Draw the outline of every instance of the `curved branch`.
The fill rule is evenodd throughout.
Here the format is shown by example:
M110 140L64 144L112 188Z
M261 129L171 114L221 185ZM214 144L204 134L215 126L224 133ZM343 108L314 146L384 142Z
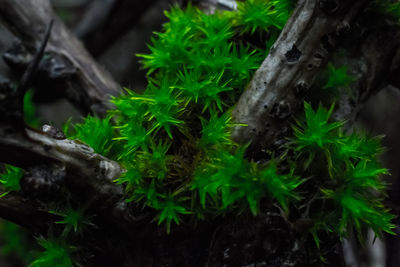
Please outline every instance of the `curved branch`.
M110 108L109 97L120 93L120 87L105 70L100 67L88 53L83 46L78 40L55 15L48 0L2 0L0 7L0 19L2 24L12 32L21 40L22 44L31 54L35 52L40 44L42 34L45 30L49 22L54 18L54 26L53 31L46 49L47 61L42 63L42 71L46 76L38 87L47 88L51 88L50 92L56 90L61 91L63 95L79 108L84 113L93 113L101 115L105 114L106 110ZM18 51L13 51L17 54L10 52L5 58L13 67L13 63L18 63L19 56ZM30 62L21 62L26 64ZM19 69L14 66L17 71Z
M255 74L247 89L240 98L233 112L234 120L239 123L248 125L248 127L237 127L232 131L232 136L235 140L245 143L251 141L262 147L266 147L284 138L289 128L287 118L301 109L304 95L313 82L316 76L321 70L334 50L337 43L349 29L352 22L368 1L363 0L357 1L333 1L339 6L324 6L325 1L309 0L300 0L297 5L291 17L265 60Z
M67 185L85 191L87 198L107 200L108 204L118 201L122 196L123 192L123 188L112 181L118 178L123 171L119 164L100 155L95 153L92 148L80 142L66 139L60 140L54 138L42 132L26 129L26 132L16 132L8 127L0 127L0 162L3 162L24 168L30 168L34 166L47 165L53 164L65 167Z

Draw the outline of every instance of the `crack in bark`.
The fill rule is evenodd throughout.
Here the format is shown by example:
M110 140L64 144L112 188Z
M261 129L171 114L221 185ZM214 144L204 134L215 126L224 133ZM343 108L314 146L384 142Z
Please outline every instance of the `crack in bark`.
M298 4L275 44L273 45L269 54L255 74L247 89L242 95L233 111L233 118L237 123L249 125L245 127L235 127L232 132L232 138L241 143L251 142L264 148L268 147L280 138L285 137L283 133L289 125L286 116L269 116L275 107L281 103L290 106L291 112L295 114L301 109L303 101L302 95L312 84L317 74L321 71L337 42L341 37L342 29L344 24L349 25L356 17L367 1L354 1L350 3L341 3L341 9L335 10L334 14L328 14L320 8L318 0L301 0ZM259 132L266 133L260 136Z

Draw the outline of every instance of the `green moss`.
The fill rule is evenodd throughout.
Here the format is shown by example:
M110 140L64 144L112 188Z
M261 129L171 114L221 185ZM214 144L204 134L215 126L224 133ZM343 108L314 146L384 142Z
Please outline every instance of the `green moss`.
M336 136L332 133L345 123L341 122L333 122L329 123L328 121L332 113L334 107L333 104L328 111L321 106L320 105L315 113L310 104L306 103L304 104L305 114L305 118L306 122L301 128L297 127L294 127L294 133L297 138L296 141L296 149L299 150L308 149L323 148L328 144L336 142ZM298 124L302 125L301 123Z
M236 22L238 26L242 27L242 33L249 32L253 34L256 30L261 31L268 31L271 27L275 27L281 30L285 24L288 19L290 14L293 7L293 1L287 0L271 1L273 0L246 0L248 1L238 2L238 11L237 18Z
M78 231L81 235L83 231L86 226L92 226L92 225L88 217L85 216L83 208L77 209L77 210L70 207L67 207L61 211L57 210L53 211L49 211L49 213L57 215L62 217L63 219L59 221L55 222L55 224L61 224L65 226L64 230L62 235L65 237L72 232L74 233L78 233Z
M267 164L258 164L245 159L244 154L246 147L244 146L237 149L232 152L219 149L207 159L200 163L196 169L192 189L198 190L201 205L205 208L208 201L218 209L227 209L233 207L242 206L245 201L253 215L259 214L260 201L270 198L276 198L284 210L288 212L288 205L290 200L298 200L299 196L294 190L303 182L292 173L286 174L279 174L276 161L271 161Z
M68 134L70 138L78 139L84 142L94 149L95 152L101 154L105 156L109 156L112 148L112 139L114 136L114 130L110 121L111 117L108 117L104 119L100 119L92 116L85 117L83 122L74 125L74 133Z
M277 165L276 161L271 160L266 168L260 171L260 179L262 182L262 186L267 188L270 194L274 196L285 211L288 212L289 208L289 200L300 200L300 194L296 190L304 181L293 175L293 168L290 173L282 175L278 173Z
M162 31L155 34L149 46L149 54L138 55L147 73L148 85L142 94L126 89L122 96L111 98L115 107L104 120L90 116L74 126L68 137L79 139L93 148L95 152L117 160L126 171L115 182L125 187L125 201L134 208L152 212L154 222L165 227L168 234L180 224L218 218L227 214L258 216L278 207L289 224L298 220L312 221L300 240L314 239L318 248L321 234L325 232L343 238L356 234L363 241L365 229L372 228L379 237L384 232L393 234L392 214L383 206L386 185L380 177L389 173L380 164L378 158L383 150L378 137L370 137L365 133L345 134L345 122L332 120L333 103L328 110L320 104L315 111L310 103L304 103L304 118L298 118L293 127L293 135L279 155L267 150L265 158L256 161L245 156L249 146L235 143L229 136L232 126L247 127L232 122L231 110L287 21L293 7L293 1L249 0L238 3L238 12L219 12L205 14L190 4L185 11L176 6L165 13L169 21L163 25ZM64 207L64 209L49 212L63 217L57 223L65 226L59 238L38 239L43 250L30 266L72 266L72 248L65 243L90 224L83 210ZM330 91L349 86L355 78L349 75L346 66L335 67L328 63L326 80L317 88L321 91ZM8 165L0 180L7 191L18 191L22 170ZM34 121L34 109L29 92L25 97L26 122Z
M315 240L319 244L318 231L336 232L341 237L348 237L355 231L361 240L365 239L363 235L365 227L373 229L377 235L381 237L382 231L393 234L392 230L395 226L390 222L394 217L383 206L382 200L384 196L385 185L379 176L388 174L387 169L381 167L378 160L378 156L382 150L378 137L370 138L365 134L354 133L346 136L341 128L345 122L328 122L333 106L328 111L319 105L317 112L313 111L310 105L306 103L305 107L306 119L304 123L299 123L302 130L295 128L295 138L290 145L298 154L296 158L298 163L304 161L305 169L311 170L309 174L312 178L307 180L306 184L310 188L316 188L321 191L314 193L313 199L321 197L321 202L316 206L322 205L317 213L311 217L316 222L311 230ZM326 168L322 168L325 164Z
M56 266L65 267L73 267L72 261L70 257L70 250L66 244L61 240L53 239L49 239L39 238L38 241L39 244L44 250L40 252L38 257L29 265L35 267L52 267Z
M180 224L180 220L179 216L182 214L188 214L192 213L188 211L183 206L179 204L179 202L185 200L183 199L179 199L175 198L173 194L170 193L165 196L163 196L163 200L157 203L159 204L154 206L155 209L160 211L156 218L158 222L158 226L159 225L165 221L166 223L167 233L169 234L170 232L171 224L172 220L175 224L179 225Z
M293 1L270 1L249 0L239 3L238 12L217 12L209 15L190 5L185 11L175 7L165 13L169 20L152 40L149 54L138 55L147 71L148 85L144 93L140 94L126 89L124 94L111 100L116 107L105 121L90 119L76 128L84 142L98 146L96 150L106 154L110 147L114 149L118 162L127 170L115 181L125 186L125 198L129 205L153 211L154 219L158 224L165 224L168 233L181 222L212 218L228 213L257 215L273 206L279 206L288 219L308 219L313 222L309 231L317 244L322 231L333 232L343 238L356 231L361 238L364 227L371 227L379 236L382 231L392 233L391 215L382 205L385 185L379 177L389 172L379 164L378 155L382 150L379 137L372 138L363 133L345 134L343 128L346 122L332 122L333 104L327 109L320 105L315 111L309 103L304 104L305 118L297 120L291 140L286 146L286 153L274 157L271 152L264 162L255 162L245 156L247 146L235 143L230 137L230 130L234 125L230 113L238 98L278 35L290 14ZM320 85L322 90L348 86L354 79L348 75L346 65L339 68L328 65L327 83ZM265 44L256 44L267 49L260 51L242 35L264 31ZM98 136L90 133L98 131Z
M32 256L29 252L29 241L26 233L23 228L11 222L5 221L0 221L0 227L1 237L2 243L0 247L0 252L2 256L9 258L9 257L14 258L14 257L18 259L27 266L32 260Z
M372 12L377 13L384 16L385 20L386 19L392 20L398 23L399 23L400 15L400 3L395 1L387 0L374 0L369 4L369 8Z
M0 182L3 186L6 191L7 189L7 192L14 191L19 191L20 189L20 181L24 173L22 169L9 165L5 165L5 170L4 172L0 174Z
M231 116L227 113L222 114L219 118L217 112L212 112L210 119L208 120L204 118L200 118L202 126L201 137L199 140L199 146L205 149L209 148L213 148L216 146L221 146L228 145L232 144L232 140L230 138L230 129L234 124L230 121L232 120Z
M337 68L331 63L330 62L327 66L328 72L328 80L326 84L324 85L324 89L331 88L348 87L354 79L353 77L348 74L347 66L345 65L338 68Z
M36 128L40 126L40 123L37 117L36 112L36 108L32 100L33 98L33 92L32 90L28 90L24 96L24 103L23 107L25 123L26 123L30 126Z

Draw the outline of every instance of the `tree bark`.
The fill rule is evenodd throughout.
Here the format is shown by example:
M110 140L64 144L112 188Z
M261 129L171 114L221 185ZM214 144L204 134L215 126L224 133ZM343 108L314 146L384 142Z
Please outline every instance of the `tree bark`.
M26 128L16 130L10 122L0 117L0 161L24 168L29 172L24 181L28 189L25 193L31 198L40 190L48 192L54 183L58 193L68 191L76 202L93 201L91 207L97 215L95 221L100 230L92 232L85 244L87 248L93 247L93 260L84 266L106 266L111 264L129 266L321 266L320 262L310 262L317 257L298 245L300 233L273 208L255 218L229 217L199 223L196 228L190 225L177 227L170 236L151 222L151 212L135 208L130 209L122 200L124 189L113 182L124 170L115 162L93 152L91 148L78 142L49 135L43 131ZM325 1L309 0L300 0L285 28L236 106L234 113L235 120L250 126L236 128L232 135L238 141L244 143L252 141L254 146L270 148L282 142L289 129L288 118L301 110L305 94L334 51L338 43L347 36L367 1L334 1L340 5L328 8ZM64 88L63 94L84 111L103 115L109 107L109 96L119 94L118 85L99 67L59 20L55 17L55 27L46 52L58 63L46 69L54 68L62 61L65 67L62 80L58 75L55 80ZM346 59L351 73L359 78L351 87L352 95L341 98L335 116L339 119L348 119L353 117L359 105L385 84L385 80L390 69L391 61L399 46L399 32L397 27L387 27L370 31L366 43L360 44L361 50ZM40 42L40 34L54 14L47 0L0 0L0 20L19 37L30 54L35 52ZM30 201L20 194L12 193L0 199L0 216L39 232L43 231L41 224L50 225L57 219L46 211L45 201ZM336 237L326 236L321 244L327 252L325 256L331 265L343 266L340 242ZM394 41L382 47L381 40L394 36ZM9 58L16 70L18 63ZM67 75L65 69L74 71ZM32 25L38 28L32 31ZM32 217L32 226L28 223Z
M41 65L41 72L44 73L42 80L37 82L37 87L41 90L46 90L46 93L51 94L57 91L69 100L80 110L85 114L90 113L104 116L107 110L113 106L109 103L110 96L117 95L120 93L120 87L105 70L100 67L89 54L78 40L65 26L56 16L48 0L0 0L0 21L7 28L21 41L22 46L26 51L17 46L5 55L5 59L14 70L18 71L25 68L31 59L31 55L35 52L40 43L41 37L50 21L54 19L54 27L46 51L46 58Z
M353 22L368 1L334 1L338 6L325 7L323 3L328 1L308 0L300 0L292 15L276 42L272 47L269 54L255 74L247 89L240 98L233 112L235 122L248 125L247 127L237 127L233 129L232 138L242 143L253 142L253 146L264 148L269 147L275 143L281 144L281 140L286 138L289 133L288 118L301 110L303 104L305 92L310 88L317 75L323 68L334 51L337 44L349 30Z

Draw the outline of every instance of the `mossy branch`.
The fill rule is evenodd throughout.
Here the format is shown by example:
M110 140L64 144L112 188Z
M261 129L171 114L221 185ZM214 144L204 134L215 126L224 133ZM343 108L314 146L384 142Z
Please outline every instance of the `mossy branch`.
M323 6L324 1L311 0L311 1L300 0L277 40L271 49L269 54L255 74L247 89L240 98L233 112L233 117L236 122L249 125L246 127L236 127L232 134L233 139L243 143L251 141L255 144L266 147L284 138L288 128L287 118L301 110L304 95L313 83L315 78L325 65L334 51L337 44L348 32L353 22L368 1L334 1L338 4L330 9Z

